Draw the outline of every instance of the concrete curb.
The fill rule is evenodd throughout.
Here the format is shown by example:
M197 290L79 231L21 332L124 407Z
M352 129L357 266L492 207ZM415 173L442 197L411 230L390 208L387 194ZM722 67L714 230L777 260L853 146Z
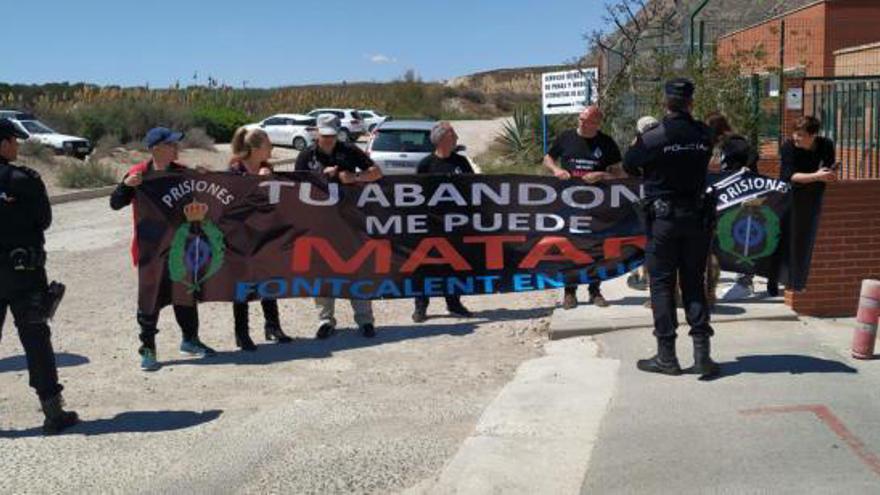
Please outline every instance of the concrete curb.
M434 484L419 487L418 492L436 494L459 493L497 493L532 494L541 493L574 494L579 493L586 475L593 446L616 385L619 361L597 358L598 348L595 342L585 338L572 341L547 343L546 356L525 362L519 367L513 380L507 384L484 412L473 434L465 440L458 452L446 466Z
M113 185L100 188L64 193L50 196L50 204L56 205L71 202L98 198L110 196L117 186Z

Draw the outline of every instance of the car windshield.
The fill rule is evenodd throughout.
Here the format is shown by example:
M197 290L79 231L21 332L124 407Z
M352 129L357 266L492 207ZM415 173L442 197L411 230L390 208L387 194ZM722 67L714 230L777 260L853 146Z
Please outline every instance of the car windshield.
M28 120L24 121L21 121L21 124L29 134L55 134L55 131L38 121L34 120Z
M399 152L420 152L429 153L434 151L434 147L430 140L430 132L426 130L382 130L376 135L371 148L374 151Z

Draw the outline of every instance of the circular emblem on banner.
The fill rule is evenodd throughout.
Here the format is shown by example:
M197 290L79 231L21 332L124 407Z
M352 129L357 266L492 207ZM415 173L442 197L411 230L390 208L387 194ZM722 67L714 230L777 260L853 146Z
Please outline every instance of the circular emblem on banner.
M223 264L225 256L225 245L223 233L209 220L205 219L208 209L207 204L194 202L184 206L184 213L187 219L175 232L171 245L168 264L170 277L173 282L184 284L190 292L198 291L203 283L218 272Z
M773 210L766 206L746 206L731 209L721 216L718 222L717 234L719 249L735 257L739 261L747 265L754 265L756 261L764 258L774 253L779 243L780 231L779 218Z

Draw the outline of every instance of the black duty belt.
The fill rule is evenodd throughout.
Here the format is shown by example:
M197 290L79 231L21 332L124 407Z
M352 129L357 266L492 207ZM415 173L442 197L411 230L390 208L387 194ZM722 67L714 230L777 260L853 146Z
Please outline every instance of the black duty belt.
M46 258L46 252L42 247L32 246L27 246L23 247L0 247L0 265L11 269L15 271L30 271L37 270L45 266Z

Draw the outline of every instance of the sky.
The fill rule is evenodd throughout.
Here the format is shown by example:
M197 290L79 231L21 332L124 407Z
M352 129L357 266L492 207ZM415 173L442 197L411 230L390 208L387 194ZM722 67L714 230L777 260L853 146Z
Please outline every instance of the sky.
M602 26L603 0L442 0L301 1L253 0L176 1L160 0L49 0L11 3L4 8L3 28L6 48L0 58L0 82L34 84L65 81L134 86L168 87L178 81L183 85L206 83L208 76L232 86L267 87L348 81L389 81L412 69L429 82L491 69L565 63L585 53L587 45L582 35Z

